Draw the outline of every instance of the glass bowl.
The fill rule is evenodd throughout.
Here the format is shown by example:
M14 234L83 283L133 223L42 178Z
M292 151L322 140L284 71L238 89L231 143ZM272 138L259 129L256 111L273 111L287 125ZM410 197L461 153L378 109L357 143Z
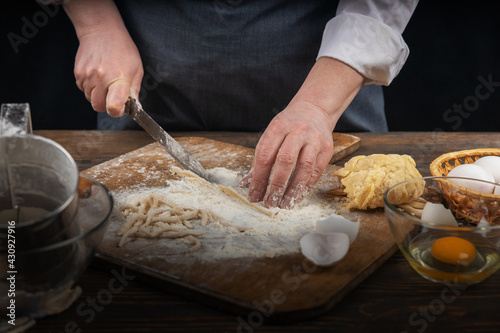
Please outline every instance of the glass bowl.
M500 266L500 196L491 194L477 195L477 191L471 191L468 187L493 189L497 184L467 178L441 176L443 177L426 177L404 181L391 186L384 194L385 213L396 244L410 264L421 276L434 282L462 284L468 285L481 282L497 271Z
M15 306L15 318L38 318L50 314L50 304L55 301L71 289L94 257L95 252L103 237L113 205L113 201L110 193L104 186L97 181L81 175L87 182L88 187L85 193L79 193L78 210L75 221L80 232L75 236L46 246L30 249L16 251L14 246L2 247L7 249L0 252L0 307L7 310L7 314L0 322L0 332L4 326L12 326L8 323L9 305L14 302ZM11 234L15 236L15 231Z

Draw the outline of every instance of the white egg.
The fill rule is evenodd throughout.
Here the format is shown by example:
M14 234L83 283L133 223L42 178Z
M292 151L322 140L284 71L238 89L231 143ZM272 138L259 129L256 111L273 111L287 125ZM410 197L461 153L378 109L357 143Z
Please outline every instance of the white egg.
M471 164L463 164L455 167L448 173L448 177L463 177L476 179L490 182L494 182L493 176L487 171L479 165ZM494 185L480 182L476 182L471 180L461 179L453 179L452 181L458 185L463 186L478 192L487 193L493 193L493 189Z
M500 156L485 156L478 159L478 160L474 162L474 165L478 165L482 167L492 175L496 183L500 183Z
M436 204L429 202L427 202L424 207L421 218L422 221L430 222L441 225L454 226L458 226L457 222L450 210L446 208L441 204Z
M340 215L333 214L331 215L317 220L315 227L315 231L319 233L343 233L347 234L351 243L356 239L359 229L360 224L359 221L355 222L349 220Z
M304 256L316 265L325 267L330 266L342 259L347 254L350 244L348 235L344 233L322 233L312 232L303 236L300 240L301 251Z

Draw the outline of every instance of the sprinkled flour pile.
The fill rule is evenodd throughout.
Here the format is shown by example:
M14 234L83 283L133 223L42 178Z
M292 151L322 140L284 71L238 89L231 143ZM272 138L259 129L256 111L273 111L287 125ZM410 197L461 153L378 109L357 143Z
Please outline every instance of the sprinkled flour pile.
M259 202L258 205L275 216L270 216L244 204L240 201L204 184L184 178L178 180L169 180L164 187L146 188L137 188L113 192L116 208L111 218L105 237L105 241L118 243L120 237L117 235L125 220L118 208L125 204L128 199L138 198L157 193L161 194L177 205L194 209L209 209L227 223L236 227L226 226L215 221L208 223L205 227L193 220L194 231L203 233L198 238L201 242L201 248L193 252L188 252L189 245L184 239L144 238L129 238L122 247L131 253L135 253L151 251L160 252L162 257L166 260L179 260L180 256L193 256L204 261L210 261L222 258L253 257L271 257L300 251L299 241L302 236L313 229L316 220L336 213L338 207L333 203L326 206L313 194L309 194L305 200L292 209L286 210L277 208L267 209ZM247 199L248 188L238 188L238 183L242 176L238 172L223 168L207 169L211 181L231 188ZM235 227L249 228L243 232Z

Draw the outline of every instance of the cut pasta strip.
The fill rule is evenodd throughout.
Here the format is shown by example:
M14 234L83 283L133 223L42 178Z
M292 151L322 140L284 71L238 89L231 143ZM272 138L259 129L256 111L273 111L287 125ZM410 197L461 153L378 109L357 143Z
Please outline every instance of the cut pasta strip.
M206 211L202 210L201 213L201 224L202 226L206 226L208 222L208 213L207 215Z
M203 178L190 171L173 166L170 170L173 174L176 174L192 180L195 180L206 186L211 187L213 187L211 183Z
M130 235L138 231L138 227L132 227L129 229L124 233L123 234L122 238L120 239L119 246L122 247L124 243Z
M202 245L199 240L193 242L192 238L201 237L202 233L193 231L194 226L191 222L196 219L200 219L203 226L207 224L210 220L214 221L221 222L221 219L211 211L181 207L172 203L164 196L158 193L154 193L141 197L131 197L128 202L121 206L120 209L126 221L117 235L122 236L119 242L119 247L123 246L128 238L185 238L189 236L190 242L193 246L190 251L196 250Z
M274 213L248 201L247 199L242 196L233 189L229 187L219 184L215 186L215 185L202 178L190 171L186 170L176 167L171 167L171 171L173 174L177 174L189 179L194 179L198 181L206 186L210 188L216 189L217 188L227 195L237 200L259 212L269 216L273 217L278 213L276 212Z
M247 227L239 226L228 223L223 220L221 220L217 222L221 223L220 224L226 227L229 227L234 228L241 232L252 229L253 228Z
M198 250L201 246L201 241L197 238L193 236L190 235L185 238L188 243L192 245L193 245L189 250L189 252L192 252Z
M201 246L201 242L197 237L201 236L202 232L195 232L193 222L199 220L202 227L204 227L211 221L219 222L222 226L233 228L241 232L251 229L251 228L233 225L225 221L210 210L202 209L195 209L187 207L182 207L174 203L160 193L153 193L143 196L130 196L125 204L120 207L120 211L125 218L125 223L117 234L121 237L119 244L121 248L129 238L182 238L192 246L189 251L197 251ZM274 217L274 213L251 203L246 199L231 188L221 185L215 185L189 171L175 167L171 167L171 172L182 176L189 181L193 181L201 185L212 193L223 193L261 213L269 216Z
M250 202L238 193L231 188L219 184L218 186L223 192L232 197L240 201L246 205L262 213L271 217L273 217L277 214L270 211L264 209Z

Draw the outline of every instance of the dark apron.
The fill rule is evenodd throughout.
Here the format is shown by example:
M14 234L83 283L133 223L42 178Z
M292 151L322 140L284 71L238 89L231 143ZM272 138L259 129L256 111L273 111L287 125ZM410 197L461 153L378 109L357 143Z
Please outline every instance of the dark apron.
M143 62L145 73L139 98L145 110L168 131L263 131L276 114L285 108L301 86L316 59L325 25L335 14L337 5L336 1L241 0L189 1L153 0L116 0L128 29L140 52ZM381 86L369 85L363 88L340 119L335 131L387 131ZM127 116L114 120L105 114L100 114L98 129L136 129L137 125Z

